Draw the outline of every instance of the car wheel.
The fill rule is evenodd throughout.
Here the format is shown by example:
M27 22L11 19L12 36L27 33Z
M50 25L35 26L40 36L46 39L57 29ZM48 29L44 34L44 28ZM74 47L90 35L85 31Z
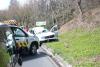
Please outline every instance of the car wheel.
M10 62L10 67L15 67L15 66L17 62L17 57L15 55L11 55Z
M30 54L33 55L37 53L37 49L36 45L32 45L30 49Z
M41 41L40 45L41 47L43 43Z

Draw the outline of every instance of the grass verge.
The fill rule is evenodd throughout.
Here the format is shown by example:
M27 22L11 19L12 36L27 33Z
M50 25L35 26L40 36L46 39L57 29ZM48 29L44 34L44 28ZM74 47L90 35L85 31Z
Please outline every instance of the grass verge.
M9 60L9 56L6 51L5 49L1 48L1 45L0 47L0 67L7 67L8 62ZM1 43L0 42L0 44L1 44Z
M48 43L47 46L53 49L54 53L56 53L60 55L65 61L70 61L68 62L74 66L72 67L100 67L100 28L96 28L95 30L91 31L89 31L81 29L76 29L72 31L66 32L63 34L62 34L59 36L60 40L61 41L57 42Z

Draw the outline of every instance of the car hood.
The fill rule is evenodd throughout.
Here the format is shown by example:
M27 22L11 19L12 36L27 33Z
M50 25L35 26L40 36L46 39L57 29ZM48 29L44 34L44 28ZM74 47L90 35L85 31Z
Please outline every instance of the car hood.
M40 37L51 36L49 35L54 35L54 33L52 32L43 32L45 33L36 34L36 36Z

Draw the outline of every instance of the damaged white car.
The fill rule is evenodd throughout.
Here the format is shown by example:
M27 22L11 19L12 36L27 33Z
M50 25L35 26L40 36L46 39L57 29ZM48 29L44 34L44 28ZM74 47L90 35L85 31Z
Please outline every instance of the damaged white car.
M31 29L30 28L30 32L38 37L41 44L42 43L47 42L51 40L58 40L58 31L57 26L53 26L50 31L47 29L43 27L35 27Z

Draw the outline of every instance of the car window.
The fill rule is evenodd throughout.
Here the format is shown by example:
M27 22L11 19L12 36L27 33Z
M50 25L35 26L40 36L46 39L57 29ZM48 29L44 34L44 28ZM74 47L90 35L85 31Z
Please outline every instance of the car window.
M58 31L58 26L56 25L52 27L50 31L53 32Z
M14 30L14 35L19 37L20 36L25 36L25 34L21 29L17 28Z
M47 31L49 30L45 29L41 32L49 32Z
M57 31L58 30L57 27L54 27L50 30L53 32Z
M7 42L6 46L10 45L14 45L14 41L12 32L10 31L12 30L7 30L6 33L7 38Z
M35 35L36 34L39 34L44 32L48 32L48 30L46 29L40 29L38 30L34 30Z
M54 31L57 31L57 27L54 27Z

